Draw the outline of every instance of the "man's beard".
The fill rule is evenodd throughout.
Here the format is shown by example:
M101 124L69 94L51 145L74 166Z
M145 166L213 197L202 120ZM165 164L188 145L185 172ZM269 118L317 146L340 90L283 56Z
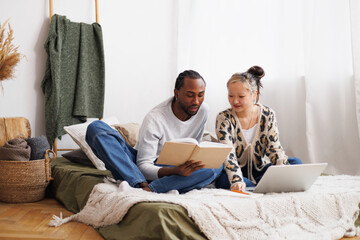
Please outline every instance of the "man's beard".
M198 105L194 105L188 106L188 107L184 105L180 100L179 103L179 104L182 110L190 117L196 115L197 113L200 108L200 106ZM196 111L195 112L193 111L188 110L192 107L194 107L194 106L198 107Z

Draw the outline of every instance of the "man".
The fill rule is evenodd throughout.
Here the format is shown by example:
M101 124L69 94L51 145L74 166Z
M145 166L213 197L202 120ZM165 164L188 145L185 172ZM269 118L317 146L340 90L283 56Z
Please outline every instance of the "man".
M103 160L107 169L110 170L114 178L127 181L131 187L139 187L147 191L163 193L173 190L184 192L204 187L212 182L221 173L222 167L218 169L205 169L201 162L188 161L182 165L178 166L164 166L156 165L156 160L160 153L165 142L173 139L190 137L196 139L200 142L204 131L209 109L207 104L203 104L205 92L205 81L197 71L188 70L179 74L175 84L174 97L168 99L151 110L145 117L141 126L139 134L139 139L134 149L126 143L120 134L102 121L96 121L90 124L87 130L86 139L87 142L99 159Z

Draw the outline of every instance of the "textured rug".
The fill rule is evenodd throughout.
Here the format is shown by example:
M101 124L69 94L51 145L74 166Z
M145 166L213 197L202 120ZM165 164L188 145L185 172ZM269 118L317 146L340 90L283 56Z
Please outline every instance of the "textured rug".
M65 219L55 216L49 226L58 226L70 221L76 221L97 227L109 225L120 222L131 207L135 204L141 202L166 202L178 204L187 209L189 215L208 239L312 239L320 240L339 239L343 237L360 236L360 228L356 227L354 223L359 214L360 192L360 176L337 175L339 176L320 176L311 188L307 192L270 194L258 195L254 194L250 196L220 189L209 189L195 190L179 195L176 190L165 194L152 193L132 188L124 181L119 185L108 183L102 183L95 186L84 209L80 212Z

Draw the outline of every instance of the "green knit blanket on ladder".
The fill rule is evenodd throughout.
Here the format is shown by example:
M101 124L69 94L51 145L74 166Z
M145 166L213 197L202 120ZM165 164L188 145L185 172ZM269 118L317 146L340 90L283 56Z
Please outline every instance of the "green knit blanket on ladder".
M105 68L102 29L98 23L89 24L72 22L65 17L56 14L52 17L48 37L44 45L47 54L46 71L41 85L45 98L45 113L46 135L51 147L56 137L60 137L66 133L62 127L85 122L87 118L103 118L105 77Z

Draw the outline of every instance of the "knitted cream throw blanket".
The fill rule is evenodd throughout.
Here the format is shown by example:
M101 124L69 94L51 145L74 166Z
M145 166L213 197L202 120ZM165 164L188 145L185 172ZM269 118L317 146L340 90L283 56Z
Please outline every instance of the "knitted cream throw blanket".
M353 225L359 214L360 191L360 176L339 175L339 176L320 176L311 188L307 192L255 195L249 197L245 195L220 189L210 189L194 190L185 194L179 194L174 193L162 194L152 193L132 188L124 180L118 188L115 184L101 183L95 186L86 205L81 212L64 219L55 216L50 223L51 226L58 226L69 221L76 221L97 227L114 224L120 222L130 208L136 203L156 201L173 203L178 204L187 209L189 215L208 239L308 239L325 240L356 236L360 236L360 228Z

